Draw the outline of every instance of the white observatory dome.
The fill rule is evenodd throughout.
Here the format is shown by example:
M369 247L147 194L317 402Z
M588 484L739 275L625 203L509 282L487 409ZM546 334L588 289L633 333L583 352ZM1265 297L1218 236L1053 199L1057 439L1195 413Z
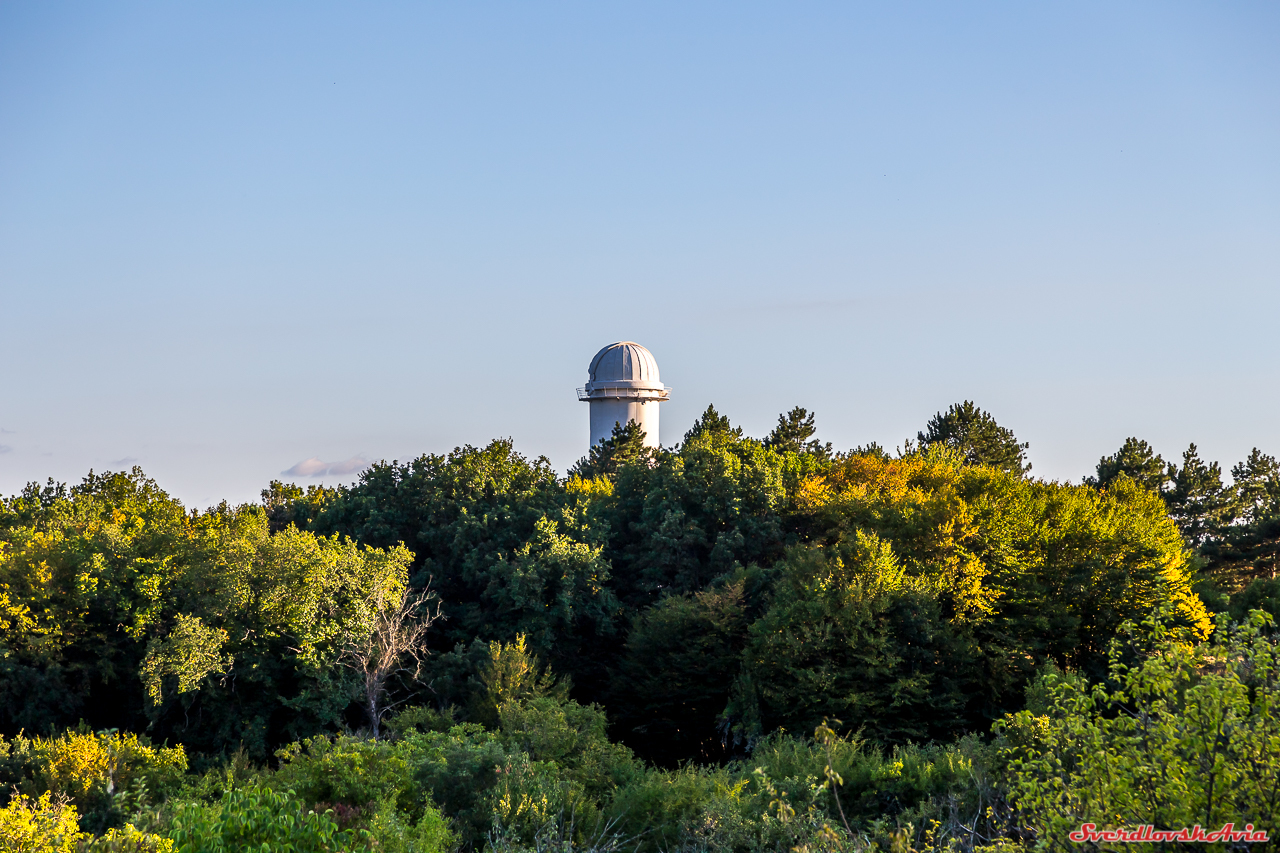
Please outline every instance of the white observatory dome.
M624 341L611 344L601 349L592 360L589 367L589 382L577 391L579 400L590 403L591 446L609 438L614 425L635 421L645 430L645 445L658 447L658 404L669 399L671 389L661 383L656 361L648 349L634 342Z
M650 351L642 345L628 341L611 344L601 349L593 359L589 367L589 382L639 382L655 383L660 389L658 365Z

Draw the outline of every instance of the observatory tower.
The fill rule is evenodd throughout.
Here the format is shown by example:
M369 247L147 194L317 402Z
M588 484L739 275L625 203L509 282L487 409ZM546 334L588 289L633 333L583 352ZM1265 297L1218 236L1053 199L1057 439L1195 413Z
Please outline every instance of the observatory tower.
M626 341L611 344L600 350L590 362L589 379L585 387L577 389L579 400L590 403L590 425L591 447L610 437L615 424L634 420L645 430L645 446L659 447L659 419L658 404L669 399L670 388L660 383L658 367L651 352L637 343Z

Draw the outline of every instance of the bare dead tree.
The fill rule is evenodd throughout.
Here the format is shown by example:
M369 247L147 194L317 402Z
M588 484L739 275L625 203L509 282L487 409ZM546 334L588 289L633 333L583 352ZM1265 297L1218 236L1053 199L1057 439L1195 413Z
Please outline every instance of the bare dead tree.
M429 587L416 594L406 587L399 595L387 596L383 591L376 594L373 627L367 636L350 638L343 649L342 662L361 674L363 681L365 710L369 718L372 734L375 740L379 738L381 725L389 710L399 702L387 702L387 684L394 676L405 675L417 680L427 654L425 639L430 626L441 617L441 605L435 593Z

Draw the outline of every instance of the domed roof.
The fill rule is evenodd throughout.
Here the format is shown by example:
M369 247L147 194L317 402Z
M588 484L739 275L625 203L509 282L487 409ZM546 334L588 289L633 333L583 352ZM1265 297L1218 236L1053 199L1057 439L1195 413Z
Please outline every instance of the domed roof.
M600 382L637 381L648 383L656 383L660 382L658 366L652 354L642 345L628 341L612 343L601 349L592 360L589 369L589 382Z

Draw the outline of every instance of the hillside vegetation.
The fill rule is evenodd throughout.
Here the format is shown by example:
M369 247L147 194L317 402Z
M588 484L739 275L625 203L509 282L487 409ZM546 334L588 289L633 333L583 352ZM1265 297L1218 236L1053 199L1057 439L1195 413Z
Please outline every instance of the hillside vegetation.
M941 413L895 454L874 446L838 453L814 439L814 417L796 408L758 441L709 408L673 450L649 450L633 424L596 447L564 477L504 441L372 466L349 488L270 483L260 504L188 510L141 472L91 474L76 486L34 484L0 503L0 835L11 850L451 850L642 850L1067 849L1075 827L1271 825L1280 808L1280 734L1274 618L1280 611L1280 466L1259 450L1233 469L1230 484L1191 447L1176 466L1132 438L1080 485L1036 480L1014 435L967 401Z

